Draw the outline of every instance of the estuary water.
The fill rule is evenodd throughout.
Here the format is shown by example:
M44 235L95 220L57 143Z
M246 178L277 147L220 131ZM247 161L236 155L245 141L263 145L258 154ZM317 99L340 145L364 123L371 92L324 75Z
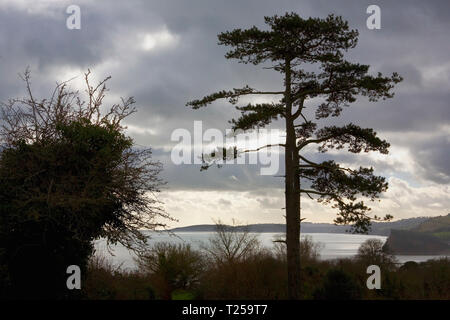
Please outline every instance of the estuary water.
M306 236L311 237L313 242L318 243L320 247L320 259L326 260L351 257L356 256L359 246L368 239L379 239L384 242L388 238L385 236L350 234L320 233L304 233L301 238ZM149 238L148 245L151 246L158 242L181 243L190 244L192 248L199 249L203 244L207 244L210 238L214 236L214 232L179 232L173 235L167 233L153 232L147 231ZM101 239L95 242L96 253L111 261L115 265L120 266L124 269L131 270L137 268L134 259L134 255L121 245L112 246L113 254L108 251L105 240ZM268 248L273 248L273 240L284 235L279 233L250 233L256 235L262 245ZM400 264L409 261L422 262L431 259L435 259L443 256L411 256L413 255L403 256L399 255L395 256Z

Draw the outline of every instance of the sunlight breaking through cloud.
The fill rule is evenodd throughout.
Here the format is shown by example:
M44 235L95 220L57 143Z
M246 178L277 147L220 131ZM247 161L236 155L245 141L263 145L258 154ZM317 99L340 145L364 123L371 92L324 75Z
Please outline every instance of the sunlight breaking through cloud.
M146 33L142 35L141 48L145 51L149 51L154 50L160 48L175 46L178 40L178 37L165 28L159 31L150 33Z

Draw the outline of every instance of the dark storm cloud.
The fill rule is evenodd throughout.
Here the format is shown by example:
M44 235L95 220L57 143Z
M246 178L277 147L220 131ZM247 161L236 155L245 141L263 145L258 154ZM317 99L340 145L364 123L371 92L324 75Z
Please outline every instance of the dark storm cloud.
M349 21L350 26L360 31L359 45L349 55L349 59L372 65L371 72L398 72L406 79L396 89L396 98L374 104L361 99L351 106L336 123L341 124L352 122L374 128L381 134L401 135L405 132L431 133L449 123L450 61L447 54L450 50L449 21L446 13L450 8L449 1L377 1L382 13L382 30L368 30L365 25L367 17L366 8L370 3L358 1L259 1L162 0L158 1L126 1L79 2L82 12L82 30L66 30L65 25L65 5L49 6L52 15L29 13L21 8L0 8L0 101L23 92L22 85L15 75L29 65L43 84L36 84L40 96L47 97L55 80L64 80L47 71L67 67L101 70L99 77L113 75L109 86L113 92L135 97L139 111L128 120L128 125L153 132L133 133L138 143L155 146L155 150L175 144L169 140L174 129L183 128L191 130L194 120L202 120L205 128L217 128L223 130L228 127L227 121L238 114L226 102L219 102L207 108L194 111L184 105L188 101L221 89L236 88L246 84L262 89L280 89L280 76L270 71L224 59L226 48L217 45L217 33L237 27L246 28L254 25L264 27L263 16L295 11L304 17L313 16L324 17L330 13L340 14ZM259 176L259 167L234 165L200 174L197 166L175 167L167 154L157 151L157 155L165 164L165 174L171 189L245 189L264 186L279 186L271 177ZM416 161L423 171L423 177L442 183L448 182L448 139L431 139L420 144L400 139L398 143L418 156ZM173 46L147 51L138 50L139 43L134 42L137 34L157 32L165 27L177 40Z
M416 152L417 160L421 167L425 177L439 183L448 184L450 183L450 143L449 136L447 135L420 144L416 146L417 154Z
M0 55L2 58L2 69L9 65L22 68L28 64L32 64L40 69L35 71L41 71L50 65L63 65L87 67L100 62L104 55L104 45L108 43L105 40L105 33L96 26L92 29L82 29L77 32L72 32L65 27L65 17L64 10L62 7L58 16L35 15L31 15L19 10L0 10L0 28L1 44ZM16 73L22 70L18 69Z

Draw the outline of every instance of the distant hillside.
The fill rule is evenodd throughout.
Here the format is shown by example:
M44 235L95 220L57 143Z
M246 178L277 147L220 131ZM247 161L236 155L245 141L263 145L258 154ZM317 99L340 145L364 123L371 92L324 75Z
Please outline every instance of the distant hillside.
M380 222L372 224L372 229L368 234L389 236L391 229L399 229L404 230L416 228L422 223L430 219L429 217L421 217L415 218L404 219L392 222ZM303 222L301 225L301 229L303 233L346 233L351 228L348 226L339 226L327 223L317 223ZM246 226L250 232L255 232L262 233L266 232L275 233L281 233L285 232L285 224L253 224ZM202 225L196 225L172 229L173 232L213 232L217 229L214 224L204 224ZM237 227L237 230L241 230L246 227Z
M404 230L398 230L392 229L390 235L384 245L383 249L393 254L400 255L439 255L450 254L450 246L445 242L430 234L421 232Z
M301 224L302 232L307 233L346 233L344 232L350 228L347 226L336 226L332 224L320 223L308 223L306 222ZM247 229L251 232L262 233L281 233L285 232L285 224L250 224L252 225L232 227L236 230L242 230ZM216 228L215 224L206 224L202 225L196 225L172 229L171 231L176 232L214 232Z
M450 240L450 213L446 216L440 216L431 218L425 221L418 226L412 229L414 231L432 234L433 235L444 240Z
M378 222L372 223L372 230L369 234L389 236L391 229L402 230L410 230L416 228L424 222L430 219L430 217L418 217L414 218L402 219L401 220L390 222Z

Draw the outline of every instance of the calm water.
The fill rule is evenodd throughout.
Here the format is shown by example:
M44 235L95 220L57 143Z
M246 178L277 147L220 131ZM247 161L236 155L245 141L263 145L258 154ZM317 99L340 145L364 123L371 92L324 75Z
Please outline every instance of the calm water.
M325 260L349 257L356 255L358 248L365 240L374 238L386 241L387 237L383 236L344 234L316 233L304 234L301 237L310 236L314 242L320 244L320 258ZM207 244L209 238L214 236L214 232L181 232L171 236L166 233L162 233L148 232L150 237L149 246L151 246L155 243L159 242L182 243L186 243L197 249L203 244ZM105 240L100 240L96 242L97 254L104 256L116 265L120 265L125 269L132 269L136 267L135 263L133 259L134 255L121 245L114 246L113 256L107 251ZM273 240L278 236L283 235L278 233L255 233L263 246L269 248L273 247ZM401 263L408 261L422 262L431 259L438 258L441 256L396 256L397 260Z

